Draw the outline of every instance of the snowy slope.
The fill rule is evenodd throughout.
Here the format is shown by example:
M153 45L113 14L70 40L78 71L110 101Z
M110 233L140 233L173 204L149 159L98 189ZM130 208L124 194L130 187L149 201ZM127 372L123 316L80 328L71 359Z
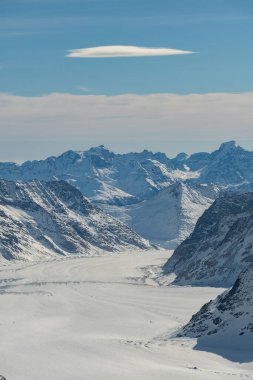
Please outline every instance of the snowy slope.
M34 260L58 254L62 255L98 252L101 250L114 251L137 248L146 249L150 247L149 243L119 221L105 214L98 208L94 206L74 187L63 181L46 182L38 181L25 182L0 180L0 255L5 259L21 259Z
M205 339L200 339L201 344L212 345L216 345L219 350L226 347L232 350L251 350L251 357L253 360L253 267L252 265L240 274L231 290L224 292L214 300L204 305L191 319L189 323L184 326L178 334L178 336L185 336L197 338L201 338L205 337Z
M203 213L212 203L218 195L220 189L216 186L192 185L188 185L185 183L177 182L157 192L149 198L137 204L125 207L119 215L119 208L106 207L106 210L124 221L142 236L154 242L163 244L168 241L169 246L173 248L180 242L190 235L198 219Z
M169 259L164 268L165 273L175 273L177 277L174 283L181 284L223 286L231 286L241 271L253 262L253 192L242 194L226 194L217 199L198 221L193 232L175 251L172 257Z

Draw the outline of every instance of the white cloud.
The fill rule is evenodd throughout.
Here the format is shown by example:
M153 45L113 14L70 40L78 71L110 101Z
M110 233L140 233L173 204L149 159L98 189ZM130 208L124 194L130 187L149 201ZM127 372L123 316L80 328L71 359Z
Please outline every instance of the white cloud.
M0 126L1 142L8 141L16 142L25 141L41 141L55 141L59 146L65 142L70 148L74 148L76 141L86 144L103 143L114 147L124 143L127 151L134 145L167 151L166 146L182 140L190 142L235 140L253 140L253 115L252 111L253 93L232 94L228 93L192 94L187 95L169 94L162 94L140 95L130 94L115 96L91 95L76 95L56 93L39 97L24 97L5 94L0 94Z
M67 57L76 58L103 58L126 57L134 57L155 56L165 56L174 55L191 54L194 52L183 50L172 49L166 48L152 48L132 46L100 46L98 47L87 48L70 50L67 55Z

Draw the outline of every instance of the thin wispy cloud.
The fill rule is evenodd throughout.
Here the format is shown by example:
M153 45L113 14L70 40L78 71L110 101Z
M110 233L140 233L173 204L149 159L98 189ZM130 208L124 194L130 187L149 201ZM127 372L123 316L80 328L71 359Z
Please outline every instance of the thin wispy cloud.
M95 90L95 89L88 87L80 85L76 86L76 88L75 86L76 90L89 93L90 92L94 92Z
M124 46L118 45L120 46L103 46L93 47L89 48L75 49L68 51L67 57L74 58L104 58L127 57L138 57L159 56L169 56L174 55L191 54L195 52L184 50L173 49L167 48L153 48L133 46Z

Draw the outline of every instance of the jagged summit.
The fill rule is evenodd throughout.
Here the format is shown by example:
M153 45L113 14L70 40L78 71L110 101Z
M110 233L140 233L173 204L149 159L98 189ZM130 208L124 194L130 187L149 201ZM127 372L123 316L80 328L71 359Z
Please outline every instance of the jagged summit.
M184 161L190 156L186 153L184 152L180 152L182 153L177 154L175 158L173 159L176 161Z
M103 145L102 144L96 147L92 147L88 150L91 151L109 151L109 149Z
M76 151L70 150L69 150L65 152L64 153L57 157L51 157L48 159L53 158L55 160L59 159L63 160L65 159L69 160L69 159L74 161L75 160L80 158L80 153Z
M82 155L82 156L93 155L99 155L103 157L111 158L115 156L115 154L108 148L103 145L100 145L96 147L92 147L86 151L78 152L83 154Z
M238 148L241 148L242 149L237 143L235 140L230 140L232 141L225 142L221 144L218 150L219 151L227 152L230 151L234 150Z
M230 141L221 145L219 149L210 154L205 165L200 170L200 175L198 181L209 183L218 183L224 185L236 185L241 184L244 182L253 182L253 152L246 150L242 148L234 141Z

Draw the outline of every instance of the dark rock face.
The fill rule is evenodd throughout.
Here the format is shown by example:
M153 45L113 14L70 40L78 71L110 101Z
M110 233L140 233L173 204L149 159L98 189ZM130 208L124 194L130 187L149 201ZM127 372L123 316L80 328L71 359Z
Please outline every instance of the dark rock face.
M36 181L25 182L0 180L0 255L7 260L14 259L34 259L59 254L63 255L99 252L99 250L116 251L128 248L131 249L135 248L146 249L150 247L149 243L122 223L110 216L105 214L98 208L94 206L82 195L80 191L64 181L54 181L50 182Z
M249 263L253 263L253 193L246 193L244 194L226 194L217 199L209 209L204 212L203 216L199 219L193 232L175 251L164 267L164 273L175 273L177 276L175 284L205 285L218 286L231 286L234 282L241 271L248 267Z
M206 336L229 334L236 336L240 336L247 335L251 342L252 347L253 345L253 266L250 266L239 275L231 290L226 291L215 299L206 304L194 315L192 317L189 323L178 332L178 336L185 336L199 338Z

